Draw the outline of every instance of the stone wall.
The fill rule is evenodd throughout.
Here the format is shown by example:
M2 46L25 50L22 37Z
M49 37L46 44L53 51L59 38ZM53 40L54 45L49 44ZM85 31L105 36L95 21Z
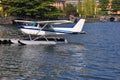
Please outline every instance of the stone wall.
M13 23L13 19L9 18L0 18L0 24L12 24Z
M120 21L120 16L102 16L99 18L86 18L86 22L95 22L104 21L102 22L107 21ZM0 18L0 24L13 24L13 22L14 18ZM70 16L69 19L74 22L75 22L76 18L77 17ZM65 19L67 19L66 17Z
M111 15L109 16L102 16L100 17L100 21L120 21L120 16L118 15Z

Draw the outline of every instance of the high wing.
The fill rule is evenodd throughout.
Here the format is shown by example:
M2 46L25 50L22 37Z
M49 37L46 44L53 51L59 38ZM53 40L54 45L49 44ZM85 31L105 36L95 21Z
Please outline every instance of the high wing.
M56 24L69 23L74 23L72 21L66 20L57 20L45 21L32 21L20 20L14 20L15 22L28 23L33 23L34 22L40 24L44 24L48 23L52 24Z

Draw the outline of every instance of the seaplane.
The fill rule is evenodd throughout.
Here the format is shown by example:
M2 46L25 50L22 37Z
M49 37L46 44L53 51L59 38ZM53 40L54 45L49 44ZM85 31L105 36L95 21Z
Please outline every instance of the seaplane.
M58 27L57 25L61 24L72 23L71 21L67 20L59 20L43 21L34 21L18 20L14 20L15 22L20 23L24 23L24 25L19 25L18 27L21 32L28 35L29 36L28 39L19 40L15 41L17 40L10 40L14 43L18 43L24 45L28 45L33 44L31 45L40 44L54 44L61 43L65 43L69 42L64 38L58 37L51 37L52 36L60 35L69 34L81 34L86 33L82 31L85 21L85 19L80 19L72 28L68 27ZM33 35L38 36L36 37L32 37ZM49 37L47 36L51 36Z

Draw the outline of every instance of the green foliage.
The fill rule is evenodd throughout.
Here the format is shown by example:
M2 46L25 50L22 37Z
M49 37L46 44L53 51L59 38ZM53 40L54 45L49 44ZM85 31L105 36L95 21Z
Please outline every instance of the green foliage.
M56 1L54 0L43 0L45 1L41 0L2 0L2 3L4 11L8 12L11 16L28 18L43 19L49 18L53 19L51 18L56 18L56 16L60 15L60 12L57 10L58 9L50 5L54 2Z
M108 13L107 9L109 1L110 0L99 0L100 5L98 6L101 8L101 12L99 12L103 15L107 15Z
M10 11L9 10L10 7L9 2L11 1L7 0L1 0L1 5L3 8L4 12Z
M107 5L108 7L109 0L99 0L101 10L105 15L107 11Z
M82 2L79 1L81 0L78 0L77 11L80 17L83 12Z
M95 0L85 0L84 2L80 2L80 0L78 0L79 2L77 8L78 6L78 11L79 15L81 15L83 17L94 16L95 14L95 8L96 6L95 7L95 3L96 5Z
M115 12L120 11L120 0L112 0L112 6L113 12Z
M74 15L78 12L76 12L76 7L71 4L67 4L67 6L65 8L65 14L70 15Z

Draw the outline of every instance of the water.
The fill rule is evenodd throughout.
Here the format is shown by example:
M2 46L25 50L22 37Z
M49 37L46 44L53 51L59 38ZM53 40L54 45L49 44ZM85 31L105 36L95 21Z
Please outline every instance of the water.
M16 45L0 45L0 80L120 80L120 61L119 63L120 57L120 35L119 37L120 31L120 23L118 22L107 22L103 23L97 22L99 23L86 23L84 28L83 30L87 32L87 34L77 35L66 35L65 37L70 40L68 44L47 45L28 45L24 46ZM0 26L0 36L3 38L16 38L21 37L20 34L15 27L7 26Z

